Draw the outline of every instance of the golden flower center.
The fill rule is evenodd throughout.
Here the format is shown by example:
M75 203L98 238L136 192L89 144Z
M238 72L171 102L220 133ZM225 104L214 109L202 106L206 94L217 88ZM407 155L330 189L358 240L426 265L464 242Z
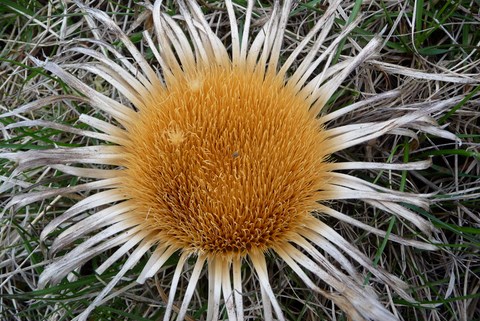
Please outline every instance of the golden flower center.
M126 147L125 168L125 190L138 208L133 215L140 218L146 229L151 229L160 242L176 245L184 250L211 254L244 255L255 250L266 250L289 240L303 224L310 211L315 208L317 197L325 183L325 135L319 123L308 111L309 105L278 77L261 75L241 67L217 66L184 73L169 81L166 87L153 92L147 106L139 111L134 124L129 129L131 144Z

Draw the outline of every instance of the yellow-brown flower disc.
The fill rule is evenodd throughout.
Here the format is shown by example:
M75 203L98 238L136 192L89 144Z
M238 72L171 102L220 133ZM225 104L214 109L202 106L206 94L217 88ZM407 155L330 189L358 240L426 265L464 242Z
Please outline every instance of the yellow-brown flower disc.
M150 229L160 241L193 253L220 254L224 256L245 255L253 251L274 248L289 240L304 223L305 219L315 207L318 194L325 184L325 135L318 121L308 112L309 107L284 80L274 75L267 76L239 67L217 65L175 75L175 80L151 93L148 106L138 112L138 118L129 129L131 145L126 146L124 190L137 206L136 215L144 216L145 228Z

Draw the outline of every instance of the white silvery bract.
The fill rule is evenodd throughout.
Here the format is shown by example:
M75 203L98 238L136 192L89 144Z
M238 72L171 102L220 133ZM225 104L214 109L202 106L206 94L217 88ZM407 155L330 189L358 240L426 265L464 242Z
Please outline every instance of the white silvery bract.
M424 195L414 195L388 189L344 173L348 170L412 170L428 168L429 160L411 163L332 162L329 155L387 134L415 136L415 129L454 140L453 135L436 127L429 116L454 105L459 99L426 102L405 106L409 111L389 120L331 127L332 121L365 106L401 96L399 91L389 91L330 113L324 111L325 104L349 74L381 49L381 40L375 37L353 57L331 64L339 43L352 31L356 21L331 40L327 40L341 1L332 1L323 15L289 55L281 56L285 33L293 1L275 2L263 26L253 29L254 1L248 1L246 9L238 8L230 1L225 2L230 28L229 38L219 38L195 0L178 1L179 18L163 13L161 0L146 6L153 16L154 32L144 31L143 36L155 59L154 64L149 63L118 25L104 12L76 3L85 13L90 25L102 24L124 44L125 53L101 39L83 39L86 47L73 47L72 51L91 58L91 62L83 63L33 60L80 93L76 100L86 102L106 117L101 119L82 113L78 119L93 130L84 130L40 119L21 120L6 126L6 130L24 126L46 126L104 142L98 145L1 153L0 157L16 161L14 176L34 167L48 167L89 181L60 189L46 189L15 195L6 207L15 209L62 194L91 191L89 195L52 220L40 235L43 242L53 241L49 249L52 255L64 249L71 249L46 267L38 282L40 288L60 282L73 270L106 250L114 253L95 271L100 274L116 262L123 261L121 270L77 319L86 320L90 312L104 300L121 278L144 257L149 257L137 280L140 284L156 274L173 254L180 253L163 319L183 320L199 279L207 272L209 293L206 320L218 320L221 307L225 307L229 320L243 320L248 315L244 306L244 268L251 266L260 286L264 320L286 320L270 283L265 256L270 252L274 259L283 260L308 287L330 299L355 320L397 320L379 300L355 266L359 265L406 300L412 301L404 281L374 266L370 259L320 218L319 212L384 238L387 233L329 207L329 201L358 200L410 222L428 239L433 229L432 224L402 205L406 203L427 209L428 202ZM106 80L131 103L126 105L108 97L70 73L74 70L85 70ZM5 113L0 117L18 117L59 100L63 97L46 97ZM175 296L187 259L195 259L195 264L183 297ZM431 244L390 234L389 240L426 250L436 249ZM180 300L178 314L173 311L175 300ZM236 17L241 14L244 19L240 29ZM61 228L62 232L52 238L51 233ZM84 214L93 209L99 209L91 215Z

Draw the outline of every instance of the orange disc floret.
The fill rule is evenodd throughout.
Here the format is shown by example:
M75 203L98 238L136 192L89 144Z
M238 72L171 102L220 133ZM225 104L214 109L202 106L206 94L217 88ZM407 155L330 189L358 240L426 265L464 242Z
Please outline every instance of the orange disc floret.
M325 135L319 123L308 111L309 107L279 76L265 75L237 66L228 65L202 68L176 76L174 81L154 92L147 107L138 112L138 118L130 129L130 144L126 146L125 169L125 191L138 207L135 214L147 228L155 232L159 241L177 246L185 251L199 252L214 255L244 255L256 250L262 251L288 241L315 207L318 196L326 182L325 161Z

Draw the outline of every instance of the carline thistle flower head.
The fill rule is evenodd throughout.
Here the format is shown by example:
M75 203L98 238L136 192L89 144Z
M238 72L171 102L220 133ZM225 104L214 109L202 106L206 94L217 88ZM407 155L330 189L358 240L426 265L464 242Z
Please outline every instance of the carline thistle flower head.
M389 190L340 171L356 169L408 170L428 167L429 161L401 164L333 162L328 157L334 153L389 133L404 133L422 123L426 131L434 129L424 121L429 114L451 105L456 101L426 103L416 111L385 121L352 124L334 128L328 126L329 122L367 104L399 96L399 91L388 92L329 114L322 113L326 103L342 82L355 68L379 50L381 41L374 37L357 55L330 66L335 49L354 27L354 23L344 29L340 35L324 45L341 1L331 1L323 16L287 57L281 57L285 31L293 1L275 2L262 28L251 28L255 2L250 0L244 12L228 0L224 3L231 28L228 40L218 38L195 0L180 0L178 6L181 18L163 13L161 0L146 8L152 12L155 33L144 32L144 38L159 65L151 66L129 38L107 14L76 2L92 22L103 24L118 37L126 49L125 53L100 39L82 39L90 45L70 49L91 58L93 62L64 65L32 59L80 93L78 100L85 101L113 121L83 114L78 119L93 130L60 127L66 131L103 141L101 145L5 153L0 156L17 162L16 174L37 166L48 166L58 171L90 180L75 186L21 194L13 197L6 208L16 208L65 193L88 191L92 193L52 220L40 237L47 243L53 230L63 229L50 246L51 254L77 244L46 267L38 282L40 288L60 282L72 271L99 254L110 250L113 254L95 271L100 274L117 261L124 260L121 270L78 318L82 321L107 296L120 279L144 257L149 257L137 280L141 283L155 275L172 255L179 252L179 259L172 280L163 320L183 320L197 284L206 270L208 275L208 305L206 320L219 320L220 307L224 306L229 320L243 320L247 315L244 305L243 269L248 261L260 286L264 320L286 320L270 283L266 260L267 252L285 262L308 287L330 299L355 320L396 320L395 316L381 303L354 266L360 265L407 300L414 301L405 290L408 286L398 278L373 266L371 260L320 219L319 212L384 237L385 232L369 226L329 207L327 202L333 200L359 200L410 222L429 237L432 225L399 203L407 203L426 208L427 202L421 197ZM84 69L105 79L132 103L126 105L105 96L71 74L68 68ZM64 97L49 97L17 108L1 117L13 116L32 111ZM176 297L179 282L188 258L196 260L183 298ZM392 241L425 249L435 249L433 245L390 235ZM7 129L34 124L57 128L54 122L31 120L9 125ZM245 18L241 29L236 21L240 11ZM172 310L177 299L180 303L178 314ZM436 129L437 134L452 138L450 134ZM93 215L83 215L91 209L98 209Z

